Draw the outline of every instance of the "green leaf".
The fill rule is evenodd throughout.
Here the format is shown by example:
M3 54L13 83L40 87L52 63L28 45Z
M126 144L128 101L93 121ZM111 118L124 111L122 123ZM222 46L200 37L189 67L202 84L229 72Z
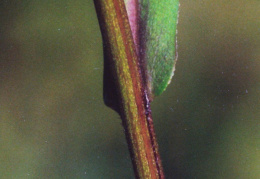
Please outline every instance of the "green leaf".
M178 18L179 0L168 0L164 1L152 0L141 0L141 8L140 13L141 23L140 30L141 44L140 48L141 55L146 67L146 82L148 89L150 92L151 97L160 95L166 88L170 82L174 73L176 60L177 60L176 45L176 29Z
M179 0L140 0L138 5L138 1L134 0L125 0L127 12L131 27L132 31L132 35L134 39L137 51L140 58L144 73L144 79L149 93L150 99L161 94L166 88L170 82L174 73L176 60L177 60L176 43L176 29L178 18Z

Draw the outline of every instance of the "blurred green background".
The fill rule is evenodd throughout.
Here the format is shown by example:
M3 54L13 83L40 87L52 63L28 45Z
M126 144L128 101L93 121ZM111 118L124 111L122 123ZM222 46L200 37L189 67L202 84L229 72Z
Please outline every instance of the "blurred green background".
M93 2L89 0L61 0L29 1L1 0L0 5L0 178L109 178L113 179L134 178L133 171L123 130L118 114L104 105L102 97L103 69L103 57L101 36ZM179 58L174 78L166 92L152 103L154 121L164 168L167 178L260 178L260 66L260 14L260 0L206 0L181 0L178 30L178 50Z

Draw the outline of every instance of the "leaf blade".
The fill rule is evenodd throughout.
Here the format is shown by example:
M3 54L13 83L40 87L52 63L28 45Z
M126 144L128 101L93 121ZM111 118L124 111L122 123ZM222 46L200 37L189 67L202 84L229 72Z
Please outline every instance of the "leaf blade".
M176 33L178 17L179 0L158 1L156 0L140 0L140 28L139 32L140 42L140 52L142 60L144 63L146 83L151 99L155 96L159 96L166 88L170 82L172 78L175 68L177 58L176 47Z

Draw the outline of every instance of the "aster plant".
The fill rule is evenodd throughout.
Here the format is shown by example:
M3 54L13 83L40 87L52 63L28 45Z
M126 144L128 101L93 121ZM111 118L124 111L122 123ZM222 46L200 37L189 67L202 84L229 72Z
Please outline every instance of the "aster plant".
M178 18L179 0L94 0L103 40L104 54L104 99L106 104L118 112L122 119L135 172L136 178L145 179L159 179L164 178L163 170L153 125L150 104L155 97L160 95L166 88L170 82L174 73L177 57L176 46L176 30Z

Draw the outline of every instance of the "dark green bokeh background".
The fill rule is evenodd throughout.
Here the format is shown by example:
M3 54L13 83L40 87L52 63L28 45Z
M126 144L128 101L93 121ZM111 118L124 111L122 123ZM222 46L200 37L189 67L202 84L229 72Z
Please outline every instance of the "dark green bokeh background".
M119 178L133 178L134 176L121 122L119 116L112 110L105 106L102 99L103 63L102 40L92 0L61 0L29 1L1 0L0 5L0 178ZM166 92L155 100L152 105L155 126L166 176L172 178L260 178L260 128L259 124L260 112L260 72L259 17L260 0L207 0L181 0L180 15L178 30L178 46L179 58L174 78Z

